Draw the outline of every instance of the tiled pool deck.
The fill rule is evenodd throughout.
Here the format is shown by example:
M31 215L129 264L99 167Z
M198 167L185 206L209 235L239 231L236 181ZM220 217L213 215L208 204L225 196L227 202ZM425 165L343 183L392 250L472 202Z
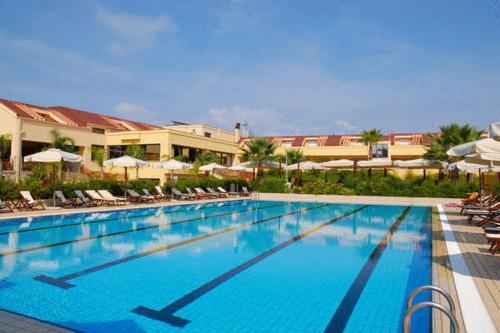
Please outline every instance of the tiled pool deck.
M261 193L253 197L263 200L291 200L357 203L370 204L400 204L434 206L440 204L444 206L445 212L475 284L497 331L500 331L500 256L491 256L488 252L488 248L481 228L469 225L456 208L446 207L446 203L457 203L454 199L413 198L391 197L336 196L324 195L301 195L267 194ZM433 209L433 284L437 285L449 292L457 305L457 317L460 327L460 332L466 332L461 312L456 289L445 240L442 231L441 223L437 209ZM0 333L23 332L59 332L74 332L41 321L0 310ZM13 213L5 213L0 216L0 224L2 218L67 213L72 213L118 209L122 209L123 205L119 207L111 207L79 209L50 209L46 211ZM435 312L433 318L433 332L449 332L449 322L441 313ZM168 202L146 205L132 205L129 207L150 207L166 205L187 204L194 202ZM444 305L445 301L439 296L435 296L435 300ZM482 328L478 327L478 331Z

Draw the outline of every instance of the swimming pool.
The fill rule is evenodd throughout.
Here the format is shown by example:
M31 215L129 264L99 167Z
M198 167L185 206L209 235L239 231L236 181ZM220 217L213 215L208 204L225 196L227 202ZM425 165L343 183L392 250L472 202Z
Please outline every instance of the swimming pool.
M418 207L242 200L155 208L127 209L103 212L5 220L0 222L0 308L19 313L83 332L395 332L401 330L406 297L415 287L431 283L431 208ZM430 331L430 313L425 311L414 315L412 322L418 332ZM416 301L430 297L423 293Z

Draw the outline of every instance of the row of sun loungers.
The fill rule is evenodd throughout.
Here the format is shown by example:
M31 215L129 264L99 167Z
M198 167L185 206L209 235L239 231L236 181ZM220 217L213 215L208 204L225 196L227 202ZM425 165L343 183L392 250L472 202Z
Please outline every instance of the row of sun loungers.
M199 187L195 187L193 192L190 188L186 188L186 193L183 193L176 188L172 188L172 194L174 199L183 200L209 199L224 198L240 196L248 196L251 194L246 187L242 187L242 192L229 192L221 187L217 187L217 191L210 187L206 187L206 191Z
M500 201L495 194L485 195L478 195L477 193L473 193L469 198L462 200L462 204L460 205L461 213L467 217L469 223L482 227L485 233L486 239L490 247L489 251L493 255L500 252Z
M127 189L127 197L117 197L113 195L107 190L74 190L74 198L67 198L62 190L56 190L54 193L58 205L65 208L74 207L91 207L107 205L111 206L126 205L128 202L133 203L152 203L167 199L170 197L163 192L160 186L155 186L156 193L152 193L147 189L143 189L141 194L133 189ZM190 188L186 188L187 193L183 193L174 187L172 190L172 198L182 200L212 199L239 196L248 196L251 194L246 187L242 187L242 192L238 193L234 192L228 192L223 187L217 187L217 190L207 186L206 191L199 187L195 187L193 192ZM12 212L16 210L26 210L45 209L44 201L39 199L35 200L29 191L20 191L22 199L16 200L0 200L0 211L5 212Z

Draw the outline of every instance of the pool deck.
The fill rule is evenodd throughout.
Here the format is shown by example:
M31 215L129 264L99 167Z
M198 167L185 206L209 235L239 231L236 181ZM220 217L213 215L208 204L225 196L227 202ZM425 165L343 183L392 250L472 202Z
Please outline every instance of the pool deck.
M433 284L441 287L450 293L457 306L457 317L461 332L466 332L462 314L456 285L452 268L448 254L448 249L445 235L439 214L436 206L442 204L455 238L468 268L467 275L471 276L479 295L483 302L496 331L500 331L500 256L493 256L488 253L488 249L482 228L468 224L465 218L459 214L459 209L445 205L458 202L454 199L417 198L360 196L310 195L261 193L252 195L254 199L269 200L311 201L341 203L433 206L433 238L432 242L433 254L433 263L432 268ZM0 310L0 333L23 332L75 332L41 321L6 311ZM32 211L0 214L0 220L7 218L88 212L105 211L127 208L143 208L207 202L208 201L177 201L148 204L106 207L67 209L50 208L44 211ZM449 320L443 315L434 310L433 319L433 332L449 332ZM445 300L439 296L434 296L434 300L445 305ZM479 327L470 329L470 324L468 332L476 331L489 332ZM231 198L219 200L237 200L243 198Z

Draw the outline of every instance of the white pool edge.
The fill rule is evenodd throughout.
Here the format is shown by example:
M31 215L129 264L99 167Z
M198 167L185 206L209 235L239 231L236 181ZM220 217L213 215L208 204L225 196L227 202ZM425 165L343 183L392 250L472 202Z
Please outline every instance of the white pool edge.
M468 333L496 333L497 331L475 284L455 237L453 231L444 211L442 204L438 204L437 206L447 249L459 301L459 304L464 322L465 328Z

